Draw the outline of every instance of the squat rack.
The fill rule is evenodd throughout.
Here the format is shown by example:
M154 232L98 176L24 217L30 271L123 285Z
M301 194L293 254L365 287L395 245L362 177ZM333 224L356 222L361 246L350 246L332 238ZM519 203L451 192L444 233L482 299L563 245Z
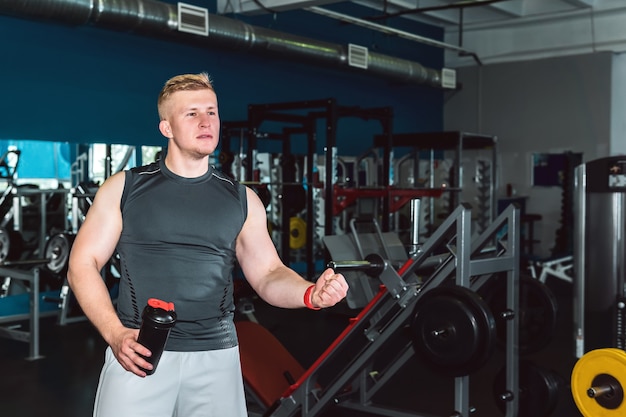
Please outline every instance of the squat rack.
M391 135L393 118L392 107L364 108L353 106L340 106L335 98L326 99L260 104L249 104L248 109L248 117L246 121L224 122L222 132L222 150L231 151L231 139L239 132L245 130L247 167L244 181L255 181L256 157L259 142L263 140L281 140L283 154L291 153L290 139L293 134L305 134L307 139L306 172L306 242L314 242L314 227L315 221L313 188L320 185L314 182L314 173L315 159L318 143L317 120L325 121L325 139L324 146L325 150L324 207L324 235L334 234L332 220L336 210L335 197L335 173L333 168L336 164L337 140L337 127L340 119L351 117L380 122L383 136ZM314 245L306 245L307 276L314 276L316 272ZM283 130L268 133L261 130L265 122L281 124ZM289 245L283 244L281 256L284 261L288 260ZM283 228L289 236L288 219L283 218Z

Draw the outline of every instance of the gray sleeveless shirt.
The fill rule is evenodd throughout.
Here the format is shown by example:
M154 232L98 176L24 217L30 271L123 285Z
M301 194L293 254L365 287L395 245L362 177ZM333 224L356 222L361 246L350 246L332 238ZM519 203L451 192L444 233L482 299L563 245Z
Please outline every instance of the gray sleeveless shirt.
M246 188L210 167L206 174L197 178L183 178L169 171L162 160L151 164L126 171L125 185L121 201L123 228L117 249L120 256L121 276L117 310L122 323L128 327L137 328L141 325L141 313L149 298L157 298L174 303L178 320L169 337L166 350L193 351L222 349L237 346L237 340L233 322L234 308L232 273L235 262L235 242L247 215Z

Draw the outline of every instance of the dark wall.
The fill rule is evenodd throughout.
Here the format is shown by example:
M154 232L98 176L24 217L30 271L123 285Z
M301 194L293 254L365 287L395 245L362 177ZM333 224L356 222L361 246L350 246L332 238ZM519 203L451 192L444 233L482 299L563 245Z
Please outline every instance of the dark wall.
M251 104L335 98L341 106L392 107L394 115L394 132L442 130L443 94L441 90L417 85L409 85L333 68L328 68L278 58L208 48L88 26L71 27L51 22L43 22L0 16L0 54L2 61L0 72L3 82L3 93L0 99L0 140L30 139L80 143L122 143L134 145L162 145L166 142L157 131L156 95L166 79L179 73L207 71L213 77L219 100L222 122L247 119L247 105ZM429 68L441 69L443 57L441 50L356 27L305 12L292 12L249 19L252 24L301 35L342 44L349 42L361 44L381 53L416 61ZM339 124L338 139L341 154L357 154L370 146L369 137L380 132L372 123L352 120ZM426 36L442 38L442 32L420 25Z

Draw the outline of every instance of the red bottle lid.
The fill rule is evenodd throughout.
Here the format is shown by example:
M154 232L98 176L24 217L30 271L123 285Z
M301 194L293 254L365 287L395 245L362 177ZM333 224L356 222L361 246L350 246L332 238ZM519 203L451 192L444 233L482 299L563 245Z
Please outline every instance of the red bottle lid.
M148 301L148 305L151 307L155 308L159 308L163 309L167 311L174 311L174 303L170 302L166 302L155 298L150 298Z

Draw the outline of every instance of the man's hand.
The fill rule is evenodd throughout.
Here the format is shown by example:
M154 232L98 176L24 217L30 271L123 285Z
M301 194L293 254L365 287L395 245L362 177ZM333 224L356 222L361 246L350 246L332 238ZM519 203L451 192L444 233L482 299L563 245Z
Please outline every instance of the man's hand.
M141 356L149 357L151 353L147 348L137 342L139 331L140 330L125 328L116 335L110 346L114 355L120 364L124 369L141 377L145 377L146 373L143 369L151 370L154 367Z
M327 268L322 274L315 283L315 287L311 296L311 302L314 307L321 308L325 308L333 306L345 298L349 287L343 275L335 273L333 269Z

